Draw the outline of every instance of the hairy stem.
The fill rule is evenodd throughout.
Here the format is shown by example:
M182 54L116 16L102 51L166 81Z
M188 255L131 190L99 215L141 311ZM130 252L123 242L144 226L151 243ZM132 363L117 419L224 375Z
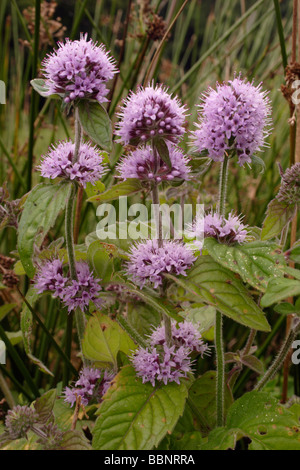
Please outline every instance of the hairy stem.
M255 387L255 390L261 391L264 387L276 374L281 367L284 361L288 354L293 343L300 331L300 319L295 317L293 324L289 333L284 342L278 355L265 374Z
M249 336L247 340L247 342L243 351L243 355L245 355L249 354L251 348L254 340L257 333L258 332L254 329L253 328L250 332Z
M223 321L221 312L216 312L215 333L215 342L217 366L216 400L217 416L217 426L224 426L224 401L225 379L225 362L224 358L223 335ZM221 169L219 187L219 202L218 207L219 215L224 216L225 212L226 203L228 174L229 158L227 154L225 154Z
M224 399L225 377L225 366L223 344L223 332L222 325L223 321L221 312L216 312L215 333L216 360L217 364L217 379L216 388L217 394L216 398L217 420L217 426L220 427L224 425Z
M78 191L78 186L75 184L71 184L66 205L65 218L65 230L66 244L68 257L71 280L77 280L76 262L74 246L74 205ZM79 117L78 109L75 107L75 148L72 162L75 163L78 161L82 132ZM84 313L80 309L76 309L75 315L77 330L80 345L81 346L86 324ZM67 349L66 353L70 356L71 350L70 346L71 342L73 322L70 316L67 322L66 340ZM65 382L68 378L68 371L65 369L64 378ZM79 219L79 213L76 218Z
M226 204L227 194L228 170L229 162L229 158L227 154L225 154L223 164L222 162L221 168L219 186L219 196L218 207L218 211L221 216L225 215Z
M148 346L146 342L141 336L135 329L135 328L130 325L126 319L122 314L116 316L116 320L123 330L125 330L132 340L141 347L145 349Z

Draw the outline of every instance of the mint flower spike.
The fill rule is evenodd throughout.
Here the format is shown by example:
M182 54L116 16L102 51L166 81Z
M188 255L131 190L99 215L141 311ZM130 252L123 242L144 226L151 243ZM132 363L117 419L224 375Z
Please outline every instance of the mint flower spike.
M153 150L151 146L141 147L137 149L122 159L117 168L120 178L124 180L132 178L138 179L145 182L159 183L163 181L170 181L189 180L189 175L191 170L188 165L188 159L180 148L168 143L169 155L171 163L171 168L169 168L161 158L156 159Z
M142 288L146 285L152 284L156 288L163 284L163 273L167 274L186 275L186 271L190 268L196 259L192 251L179 241L164 240L163 246L159 248L157 240L146 240L148 241L138 243L132 246L129 255L131 260L127 263L126 270L128 275L134 283Z
M152 334L149 339L151 350L147 348L141 348L132 356L131 360L138 376L142 378L143 383L150 382L154 387L156 382L162 382L166 385L172 382L180 383L180 379L187 377L187 374L192 372L192 361L190 357L192 353L198 353L203 357L204 354L209 354L209 347L203 341L201 335L192 323L184 321L178 324L172 323L172 336L173 344L170 348L166 343L165 326L158 327Z
M242 218L234 214L233 211L226 217L216 212L212 211L204 215L204 225L202 220L196 220L192 226L189 236L192 238L201 239L204 230L204 238L210 237L214 238L221 243L229 245L242 244L247 241L248 236L247 225L242 224ZM202 242L194 241L196 247L199 243L200 248L202 248Z
M34 281L35 288L37 289L38 293L42 293L46 291L51 291L54 297L58 297L68 309L68 313L79 308L83 311L88 307L90 302L94 302L95 306L100 308L102 304L102 300L98 298L99 293L101 290L101 286L99 285L100 279L95 278L91 272L87 263L85 262L80 262L76 263L77 279L75 280L71 279L70 276L63 273L63 264L61 260L54 259L54 260L47 261L38 268Z
M202 359L205 354L210 353L208 344L207 346L202 339L202 335L192 322L184 321L185 322L180 322L177 326L176 322L172 322L171 326L172 334L172 338L173 344L178 347L182 346L190 350L190 352L196 352L202 355ZM153 347L166 344L165 333L164 326L160 326L154 330L149 339L151 346Z
M71 181L75 181L80 184L85 188L88 183L95 184L103 175L105 171L103 164L103 159L102 152L95 146L90 143L81 143L77 161L74 163L75 144L71 141L65 141L51 146L38 168L40 171L42 176L47 178L54 179L58 177Z
M100 369L89 367L85 367L81 370L79 378L75 383L73 387L66 387L63 393L65 402L70 404L71 408L75 404L78 397L81 396L81 403L83 406L87 406L93 398L99 402L110 386L115 374L106 370L104 372Z
M202 95L202 104L199 106L200 110L200 121L196 124L197 128L192 134L192 142L197 152L208 151L208 157L215 161L223 161L225 152L230 153L233 151L237 153L239 166L243 166L246 163L251 163L253 155L265 146L265 141L270 132L271 118L270 120L271 108L270 101L266 92L262 92L262 83L257 87L239 76L233 80L222 84L217 84L216 90L209 88L207 92Z
M280 166L280 171L282 178L280 189L278 193L277 198L279 201L284 203L288 205L296 204L300 204L300 162L296 162L292 167L287 169L285 174Z
M38 422L39 416L35 409L28 406L24 406L16 405L13 409L8 411L6 417L5 421L5 425L9 434L12 439L16 439L26 437L27 432Z
M183 134L185 133L186 109L177 97L173 97L168 93L167 88L162 85L157 85L151 84L144 88L140 87L136 93L131 92L124 104L119 115L121 119L117 127L116 134L120 137L119 141L124 144L137 145L145 143L156 138L162 138L173 143L177 143Z
M114 74L118 71L115 64L115 61L106 50L103 44L99 45L88 39L86 34L81 36L80 40L73 41L66 39L65 43L58 43L58 49L46 56L42 63L42 67L45 78L45 87L48 87L48 95L57 94L62 95L64 102L69 103L79 100L85 99L96 100L100 103L107 102L106 96L109 90L106 87L106 83L113 78Z

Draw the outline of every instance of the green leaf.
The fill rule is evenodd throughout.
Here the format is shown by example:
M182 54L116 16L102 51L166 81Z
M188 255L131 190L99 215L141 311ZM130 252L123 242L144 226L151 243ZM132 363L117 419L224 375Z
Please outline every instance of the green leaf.
M119 350L126 354L130 354L136 347L134 343L124 330L114 321L107 316L97 312L88 322L85 332L82 348L83 350L83 354L86 358L96 362L98 366L105 367L112 366L116 367L117 363L117 357Z
M260 173L264 173L266 169L266 166L264 161L259 157L255 155L254 154L251 158L251 162L254 167L256 167L256 166L260 168Z
M89 182L86 185L86 186L85 190L88 198L98 195L104 192L105 190L105 185L101 181L97 181L97 182L93 184Z
M45 81L42 79L34 79L30 82L35 91L44 97L49 97L49 88L45 85Z
M189 391L188 403L191 409L192 410L198 426L203 434L206 434L216 426L217 417L216 404L216 371L208 371L202 376L194 381ZM225 413L233 402L233 399L230 391L226 386L225 393Z
M283 278L286 266L285 259L277 245L269 242L255 241L244 245L230 246L218 243L213 237L205 239L204 247L215 261L234 272L239 274L243 280L258 290L265 292L270 279L281 277Z
M153 328L158 327L161 322L161 316L157 310L149 305L141 302L133 302L129 301L127 305L127 315L129 323L133 326L138 333L144 337L151 335Z
M167 145L164 139L160 138L156 138L154 141L154 145L160 157L168 167L169 168L171 169L172 168L172 164L170 159L169 150Z
M142 187L140 181L136 179L127 179L126 181L116 184L106 191L100 194L93 196L88 199L88 202L96 202L94 201L107 202L116 199L122 196L129 196L141 191Z
M166 275L168 277L194 295L194 297L212 306L225 315L237 322L245 326L261 331L270 331L270 327L263 312L254 301L241 281L237 279L235 274L214 261L211 257L202 255L198 259L188 273L187 277L183 280L177 277Z
M265 295L261 298L261 307L268 307L274 304L291 297L295 296L300 295L300 284L299 280L294 280L286 278L281 279L275 279L270 281L267 288Z
M39 416L38 422L42 424L46 424L50 419L53 415L53 410L56 398L57 393L56 389L51 389L40 397L34 402L34 407Z
M198 450L203 441L202 437L200 432L194 431L192 432L188 432L184 434L181 438L171 438L171 447L172 451L177 450L181 451L194 450Z
M180 312L180 315L186 320L193 323L199 330L203 337L203 338L213 342L214 338L214 329L216 312L216 308L209 305L205 305L200 307L194 306L189 307Z
M295 244L291 250L290 259L295 262L295 263L300 264L300 245L298 244Z
M106 394L98 411L99 416L95 424L94 431L93 447L98 450L150 450L158 445L165 435L172 432L179 418L183 413L188 390L184 384L171 383L167 385L158 384L154 387L149 383L143 384L141 379L137 379L135 369L131 366L125 366L115 378L111 386Z
M42 237L39 239L41 244L46 234L54 224L60 212L65 206L69 189L69 184L61 183L56 185L41 183L34 188L29 194L26 200L20 221L19 226L18 249L21 261L26 273L29 277L33 277L35 273L35 269L32 261L34 250L34 245L35 239L39 232L42 231Z
M255 372L260 375L263 375L265 370L264 369L263 363L256 357L252 355L248 355L246 356L242 356L241 359L242 364L249 368Z
M24 348L26 353L32 362L38 366L41 371L49 375L53 376L52 372L37 358L32 354L31 344L31 340L33 321L32 314L30 310L24 302L23 307L21 313L20 324L22 333ZM31 306L37 301L37 299L41 297L41 294L38 294L35 288L33 286L28 289L26 296L26 299Z
M107 246L111 246L112 245L105 244L99 241L95 241L89 245L88 250L88 259L93 269L97 275L102 281L106 283L110 282L114 271L113 259L113 254L107 250Z
M60 443L60 449L63 450L70 450L74 451L81 450L92 450L92 448L89 442L85 436L84 435L82 431L70 430L64 433L62 441Z
M274 238L280 234L284 228L293 218L295 214L296 210L296 205L289 205L275 199L270 202L268 206L266 218L264 221L263 226L261 237L262 241Z
M300 439L299 410L297 416L291 411L281 406L273 396L268 393L254 391L245 394L240 398L230 407L227 418L226 427L218 428L210 433L207 443L201 445L200 450L221 450L234 449L238 440L243 437L247 437L252 441L249 446L249 450L300 450Z
M86 100L81 100L78 106L80 122L84 130L89 137L97 144L103 149L111 153L112 147L112 128L110 119L106 111L102 105L97 102L93 102Z
M276 312L282 315L300 314L300 308L290 303L286 302L280 304L275 306L274 309Z

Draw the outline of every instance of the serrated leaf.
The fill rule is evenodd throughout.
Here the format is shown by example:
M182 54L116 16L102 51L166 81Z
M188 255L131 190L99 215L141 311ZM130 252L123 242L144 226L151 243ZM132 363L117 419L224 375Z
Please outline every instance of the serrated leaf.
M88 250L88 259L94 271L97 275L104 283L109 283L113 274L114 270L113 259L112 261L113 255L107 250L106 246L111 246L103 243L99 241L95 241L89 245Z
M154 329L159 326L161 322L161 316L157 310L149 305L141 302L128 302L127 307L127 317L129 322L135 329L138 333L144 337L150 336Z
M216 371L208 371L199 378L195 380L189 390L189 394L188 403L192 410L197 424L203 434L205 435L216 426L217 415L216 406ZM232 395L227 387L225 390L225 407L226 413L233 401Z
M179 418L183 412L187 395L187 387L183 384L171 383L167 385L158 384L154 387L149 383L143 384L141 379L137 379L135 369L131 366L125 366L115 378L98 411L99 416L95 424L94 431L93 447L98 450L150 450L158 445L165 435L172 432Z
M97 144L103 149L109 152L112 150L112 128L111 121L107 113L107 112L101 104L97 102L93 102L86 100L81 100L78 106L80 122L84 130L89 137Z
M266 292L261 300L261 307L268 307L274 304L291 297L295 296L300 295L300 284L299 280L296 280L284 278L282 279L275 279L270 281L267 288Z
M210 433L207 444L201 445L200 450L221 450L234 449L238 440L245 436L252 440L248 450L300 450L300 437L299 414L297 416L291 411L281 406L273 396L268 393L254 391L245 394L240 398L230 407L227 418L226 427L216 429Z
M82 431L74 431L70 430L64 433L62 441L60 443L60 449L63 450L71 450L75 451L80 450L92 450L92 448L89 442L83 434Z
M56 393L57 395L56 389L51 389L40 397L36 399L34 403L34 407L39 416L38 422L42 424L46 424L52 416L53 414L53 410L56 398Z
M262 362L256 357L252 355L248 355L246 356L242 356L241 359L242 364L249 368L260 375L263 375L264 371L264 367Z
M186 308L180 313L184 319L193 323L194 325L199 327L199 330L202 334L213 328L215 323L216 309L215 307L208 305L200 307L192 307Z
M205 303L212 306L225 315L237 322L245 326L261 331L270 331L270 327L263 312L254 301L241 281L237 279L234 273L217 263L209 256L202 255L198 259L188 273L187 277L183 280L173 276L168 275L166 276L184 288L196 298Z
M293 218L295 214L296 209L296 205L289 205L275 199L270 202L268 206L266 218L265 218L261 235L261 239L264 241L269 239L274 238L280 234L284 228Z
M140 181L136 179L127 179L126 181L116 184L106 191L98 195L93 196L88 199L88 202L93 202L97 201L106 202L116 199L122 196L129 196L141 191L142 187Z
M223 266L240 275L244 282L248 283L255 288L263 292L266 290L268 283L271 279L280 277L283 278L286 266L284 256L278 248L276 244L267 242L257 241L252 242L242 245L230 246L218 243L214 238L207 238L204 243L204 247L212 257L212 258Z
M26 273L29 277L33 277L35 273L35 268L33 264L34 243L39 231L42 231L42 237L39 239L41 244L47 233L54 224L59 214L65 207L69 189L69 184L61 183L57 185L47 184L41 183L31 190L26 200L19 225L18 248L19 253L22 264Z
M89 319L85 332L82 346L83 354L86 358L95 362L98 366L103 367L112 366L116 367L117 363L117 357L119 350L126 354L129 354L135 350L136 346L134 343L124 330L114 321L107 316L97 312L93 317Z

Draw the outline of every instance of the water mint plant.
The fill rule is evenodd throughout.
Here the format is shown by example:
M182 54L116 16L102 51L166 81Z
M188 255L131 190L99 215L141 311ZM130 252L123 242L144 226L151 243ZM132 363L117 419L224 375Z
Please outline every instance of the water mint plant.
M0 123L5 132L0 139L0 364L0 449L63 450L101 450L116 458L118 451L146 450L167 457L204 450L299 450L299 336L300 332L299 183L299 121L297 43L300 2L256 2L249 6L237 1L208 2L167 2L141 1L83 2L78 7L37 0L27 7L27 1L0 5L0 20L4 58L0 81ZM292 37L292 56L284 41ZM71 12L73 16L70 31L66 25Z

